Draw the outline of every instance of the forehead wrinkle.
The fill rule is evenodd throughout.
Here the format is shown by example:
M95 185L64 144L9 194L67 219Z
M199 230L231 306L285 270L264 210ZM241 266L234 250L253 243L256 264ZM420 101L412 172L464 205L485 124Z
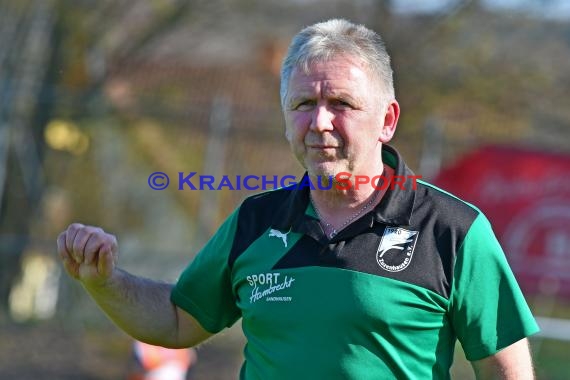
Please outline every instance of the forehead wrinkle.
M296 96L295 97L306 95L313 95L317 93L321 96L329 97L330 96L336 97L338 96L354 98L356 94L352 94L350 87L350 82L341 86L338 84L338 80L334 79L328 79L312 78L309 80L304 80L301 82L296 84L292 89Z
M295 100L302 98L332 98L362 103L362 94L354 91L357 89L351 87L351 85L357 82L367 82L374 79L369 77L370 73L362 62L339 62L330 61L324 62L313 63L308 70L302 67L297 67L293 70L290 80L291 87L288 96L289 100L285 103L290 104ZM324 72L321 65L329 66ZM336 84L340 81L342 86Z

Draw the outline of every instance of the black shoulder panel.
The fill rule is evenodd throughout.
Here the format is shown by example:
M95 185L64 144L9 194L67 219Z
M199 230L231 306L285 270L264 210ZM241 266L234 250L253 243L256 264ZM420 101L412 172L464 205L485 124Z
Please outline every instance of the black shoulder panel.
M458 252L472 224L478 215L479 211L451 195L429 185L421 184L417 187L416 202L410 228L421 232L416 247L416 264L410 267L411 271L406 274L404 281L413 282L419 285L435 291L446 298L449 298L453 276L453 270Z
M286 209L283 205L290 203L290 197L294 196L294 192L287 188L257 194L247 198L242 204L238 213L238 220L233 245L228 260L229 267L232 268L235 261L260 235L270 227L276 218Z

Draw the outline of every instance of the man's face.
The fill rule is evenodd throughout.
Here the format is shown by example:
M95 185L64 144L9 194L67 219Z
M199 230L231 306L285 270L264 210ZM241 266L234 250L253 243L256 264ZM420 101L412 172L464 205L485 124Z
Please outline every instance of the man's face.
M328 61L313 64L308 74L295 67L292 73L284 108L286 135L295 156L311 176L329 177L341 172L348 172L354 175L363 174L381 174L381 144L390 140L393 134L393 128L388 134L385 124L387 105L381 104L380 97L381 90L378 86L378 82L368 71L365 64L356 59L344 56L338 56Z

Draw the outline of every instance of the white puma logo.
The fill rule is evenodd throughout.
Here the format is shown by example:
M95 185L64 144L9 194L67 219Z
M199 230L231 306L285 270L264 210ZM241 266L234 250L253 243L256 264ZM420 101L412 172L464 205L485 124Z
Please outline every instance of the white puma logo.
M287 240L287 236L290 231L290 229L288 232L284 233L278 230L274 229L270 229L268 237L276 237L282 239L284 246L287 247L288 245Z
M417 231L410 231L403 229L387 229L383 237L379 248L378 249L379 256L381 259L388 250L393 249L403 250L404 248L398 245L403 245L409 243L413 241L413 236L417 234Z

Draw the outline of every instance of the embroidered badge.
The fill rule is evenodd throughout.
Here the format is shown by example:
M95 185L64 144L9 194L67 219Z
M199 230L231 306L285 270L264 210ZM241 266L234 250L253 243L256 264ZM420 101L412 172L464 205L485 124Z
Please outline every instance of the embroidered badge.
M398 272L403 270L408 267L412 259L419 232L417 231L412 231L397 227L387 227L385 230L380 242L376 255L376 259L380 267L390 272Z

